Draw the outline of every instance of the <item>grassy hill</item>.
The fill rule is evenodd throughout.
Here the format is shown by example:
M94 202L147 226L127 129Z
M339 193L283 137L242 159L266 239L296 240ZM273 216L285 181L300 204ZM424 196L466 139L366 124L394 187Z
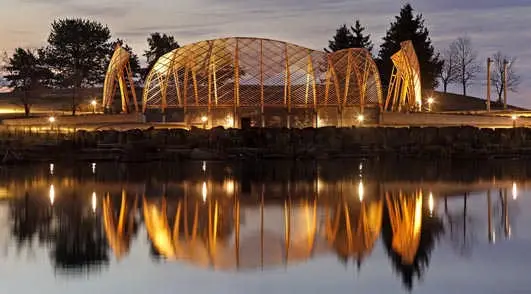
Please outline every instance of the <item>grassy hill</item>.
M432 108L432 111L440 112L453 111L481 111L486 110L486 100L480 98L450 93L435 92L433 96L435 100L435 102ZM503 104L491 101L491 110L503 110ZM512 110L527 110L527 109L519 107L509 105L508 108ZM497 100L497 97L493 97L494 100Z

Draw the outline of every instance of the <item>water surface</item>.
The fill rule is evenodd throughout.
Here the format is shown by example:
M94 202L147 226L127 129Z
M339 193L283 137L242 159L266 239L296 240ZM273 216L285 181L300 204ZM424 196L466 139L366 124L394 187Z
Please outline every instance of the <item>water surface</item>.
M7 293L216 293L428 293L529 293L531 289L528 273L531 269L531 217L530 172L525 162L512 161L482 162L412 162L343 161L339 162L194 162L183 164L158 163L144 164L85 163L73 166L57 163L1 168L0 173L0 230L2 289Z

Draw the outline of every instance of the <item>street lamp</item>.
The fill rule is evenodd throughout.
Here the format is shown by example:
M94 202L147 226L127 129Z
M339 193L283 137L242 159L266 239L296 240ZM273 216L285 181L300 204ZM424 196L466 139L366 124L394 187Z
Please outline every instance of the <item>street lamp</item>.
M93 114L95 114L95 113L97 102L95 99L91 101L91 104L93 108Z
M54 116L50 116L48 119L51 124L53 124L56 120Z
M513 114L511 117L511 118L513 122L513 127L516 127L516 122L518 118L516 114Z

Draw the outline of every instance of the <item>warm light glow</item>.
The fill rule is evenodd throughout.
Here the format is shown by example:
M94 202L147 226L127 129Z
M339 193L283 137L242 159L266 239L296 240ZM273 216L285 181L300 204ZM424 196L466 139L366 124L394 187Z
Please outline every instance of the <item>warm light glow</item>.
M430 105L434 103L434 98L430 97L427 99L428 104Z
M53 175L54 173L54 165L52 162L49 167L50 173L50 175Z
M227 195L232 196L234 193L235 188L235 184L233 179L226 179L224 183L225 193L226 191Z
M93 192L92 195L91 203L92 205L92 211L95 212L96 212L97 205L97 201L96 192Z
M234 120L232 116L231 115L227 115L226 120L225 118L226 122L226 126L229 127L234 127Z
M360 114L357 116L357 118L358 122L362 123L364 120L364 115Z
M95 107L97 105L97 101L96 100L92 100L91 103L91 105Z
M512 196L514 200L516 200L518 196L517 186L516 182L513 182L512 187Z
M55 197L55 193L54 186L55 185L51 184L49 190L49 197L51 205L55 204L54 203Z
M96 163L92 163L91 165L92 169L92 173L95 174L96 172Z
M433 214L434 206L434 200L433 195L430 191L429 198L429 203L428 201L430 214L431 215Z
M516 121L518 117L516 117L518 116L513 114L511 117L514 122L515 119Z
M206 172L207 164L206 166L206 161L203 161L202 164L202 171L205 172Z
M206 116L202 116L201 119L202 122L205 123L208 121L208 117Z
M319 194L322 190L324 186L324 183L322 179L320 178L318 178L317 181L317 191Z
M56 120L57 119L53 116L50 116L48 119L50 123L54 123Z
M204 181L202 185L202 198L204 202L206 202L207 196L207 183Z
M364 195L364 186L362 181L360 181L358 187L358 192L359 200L362 201L363 201Z

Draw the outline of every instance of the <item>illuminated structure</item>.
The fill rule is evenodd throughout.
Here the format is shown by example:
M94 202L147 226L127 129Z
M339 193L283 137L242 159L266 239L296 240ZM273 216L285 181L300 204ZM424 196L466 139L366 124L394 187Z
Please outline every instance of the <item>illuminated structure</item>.
M422 219L422 209L423 201L421 192L416 193L412 198L410 194L403 193L401 190L398 194L386 193L386 201L393 234L392 245L393 250L402 257L402 262L406 264L412 264L420 244Z
M401 43L401 49L391 57L394 65L392 72L385 105L385 110L398 111L409 111L413 110L420 111L422 106L422 97L420 69L418 59L411 41L405 41Z
M134 214L137 207L137 199L135 198L133 205L128 204L126 192L122 189L122 194L120 208L117 219L114 212L110 194L107 194L103 201L103 216L105 233L108 243L117 259L120 259L128 253L134 228Z
M382 92L379 74L376 65L369 52L365 49L353 48L330 53L316 51L288 43L266 39L250 38L223 38L195 43L174 50L160 57L147 77L143 95L143 113L157 112L162 113L164 120L184 122L187 126L198 125L238 127L245 121L254 126L319 127L328 125L341 126L350 126L358 123L358 117L369 109L379 110L382 105Z
M139 111L132 73L129 62L130 58L130 54L125 49L118 45L117 45L110 61L107 71L104 84L103 101L103 107L106 109L111 109L113 104L114 99L117 86L120 88L122 111L127 113L130 112L131 102L132 101L134 106L134 110L138 112Z

